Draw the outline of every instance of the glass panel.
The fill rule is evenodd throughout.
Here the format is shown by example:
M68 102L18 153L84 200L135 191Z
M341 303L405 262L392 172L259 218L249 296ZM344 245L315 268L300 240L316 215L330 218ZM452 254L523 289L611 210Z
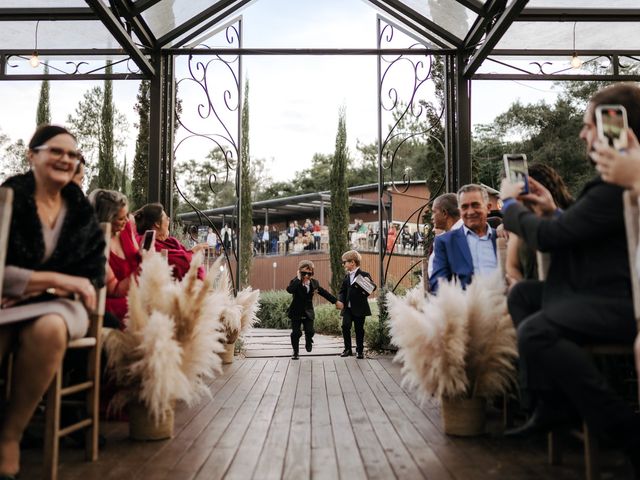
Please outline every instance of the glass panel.
M573 50L573 22L515 22L497 45L495 49L564 49ZM640 37L638 33L640 26L638 22L611 23L599 22L576 23L575 36L575 48L578 52L585 49L596 50L609 50L640 49Z
M119 44L111 35L101 22L97 21L39 21L37 43L38 49L102 49L121 48ZM21 22L2 22L0 32L0 44L4 50L27 49L34 49L36 41L35 35L36 21L23 21Z
M526 8L579 8L605 8L609 10L611 9L624 8L639 8L638 0L607 0L606 3L601 0L530 0L528 3Z
M248 48L376 48L376 15L379 11L369 3L359 0L324 0L320 2L303 1L287 2L280 0L259 0L240 10L243 21L243 47ZM205 33L190 41L186 45L194 45L205 42L209 47L227 47L227 43L216 38L208 38L212 35ZM426 45L435 48L428 40L422 39ZM218 27L212 27L209 32L214 32ZM225 19L221 24L225 23L231 19ZM282 11L285 3L287 9ZM396 23L400 21L393 19ZM388 14L383 15L388 18Z
M401 0L406 6L450 32L460 39L464 39L467 33L478 16L454 0Z
M142 13L143 17L157 38L162 37L177 27L201 13L209 8L221 3L221 0L214 1L208 0L163 0Z
M67 8L71 7L75 8L80 7L88 8L86 3L82 0L2 0L0 7L3 8L19 8L23 9L34 8L59 8L63 7Z

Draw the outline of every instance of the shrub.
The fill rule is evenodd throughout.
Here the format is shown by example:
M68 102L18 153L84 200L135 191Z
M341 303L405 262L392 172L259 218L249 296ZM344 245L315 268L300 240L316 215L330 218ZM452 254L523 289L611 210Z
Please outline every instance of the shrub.
M330 304L323 304L315 307L315 315L314 328L317 333L329 335L341 335L342 333L341 326L342 322L341 320L340 311L336 309L334 305Z
M261 292L260 297L260 307L257 315L260 320L256 327L262 328L285 329L290 328L290 321L287 316L287 311L291 301L291 295L284 290L278 290L276 291L269 291Z

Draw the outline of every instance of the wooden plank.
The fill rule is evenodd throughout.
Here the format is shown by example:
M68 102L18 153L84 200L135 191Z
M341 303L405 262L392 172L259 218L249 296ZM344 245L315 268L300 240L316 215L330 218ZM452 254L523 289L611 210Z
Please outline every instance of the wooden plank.
M323 364L331 425L332 429L340 478L352 480L366 479L365 467L360 453L357 447L356 436L352 428L344 398L340 386L333 358L324 358ZM341 358L334 360L341 362Z
M247 392L234 398L230 398L216 418L213 428L209 428L205 434L199 437L197 443L199 447L203 438L207 438L205 443L215 447L198 472L195 478L200 479L214 480L223 478L230 463L252 419L270 381L278 361L270 360L268 361L257 361L265 367L260 371L259 375ZM233 394L243 393L242 386Z
M357 363L364 379L375 396L378 402L400 438L418 466L423 476L432 480L449 479L453 478L431 447L420 434L413 424L412 419L405 415L395 400L386 389L371 367L371 363L379 363L374 360L369 360ZM376 410L367 410L368 415L377 415ZM352 373L352 378L356 379Z
M182 419L183 423L181 428L174 437L173 441L160 448L157 452L138 472L139 478L152 478L150 470L154 471L159 467L164 467L167 471L175 469L180 470L178 465L182 458L189 450L198 436L210 423L227 399L235 390L243 379L243 374L250 371L254 362L246 361L236 361L232 364L224 367L223 374L214 380L209 387L213 397L202 404L199 408L185 409L175 416ZM187 472L191 469L187 467Z
M358 396L361 402L378 439L397 478L421 478L423 475L395 430L381 405L365 379L359 367L359 362L344 362L350 374Z
M282 389L289 361L281 358L277 363L273 374L251 423L250 427L245 434L230 466L225 476L227 480L233 479L246 480L252 476L264 444L280 393Z
M244 370L244 376L237 376L240 381L231 394L222 399L214 398L213 402L215 406L216 413L211 417L204 419L203 423L208 422L199 434L194 438L191 446L172 470L179 476L187 472L197 473L210 455L213 448L226 429L244 399L248 394L258 378L266 362L259 360L246 360L249 364L249 370Z
M336 371L345 401L352 428L354 432L359 450L363 460L368 479L379 479L383 480L395 477L384 451L377 438L373 427L369 420L364 407L359 397L347 368L346 363L357 361L353 357L337 360L335 364Z
M322 359L313 359L311 365L312 369L311 396L311 476L316 480L332 480L338 477L338 467L329 411L326 384Z
M290 361L288 367L283 385L269 430L253 478L257 480L281 479L283 471L287 446L290 433L290 427L301 361Z
M304 360L299 362L301 363L293 409L288 443L286 453L284 466L283 479L289 479L294 480L310 477L311 457L311 362Z

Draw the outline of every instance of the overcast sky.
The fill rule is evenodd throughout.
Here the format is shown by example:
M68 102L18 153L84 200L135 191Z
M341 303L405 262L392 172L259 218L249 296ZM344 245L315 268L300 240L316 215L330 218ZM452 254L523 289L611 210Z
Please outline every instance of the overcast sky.
M313 153L333 153L338 112L342 105L346 106L348 143L351 152L356 153L355 142L372 143L377 137L376 58L361 56L267 56L254 56L243 59L244 74L250 83L251 156L267 159L268 174L275 180L289 180L298 171L309 166ZM376 44L376 11L362 0L295 0L257 0L243 12L244 47L339 48L374 48ZM552 103L557 95L548 82L514 82L474 81L472 87L472 120L474 124L490 122L496 115L506 110L513 101L533 102L542 99ZM0 82L0 131L15 139L28 139L34 128L40 82ZM53 123L65 124L68 115L72 113L85 91L103 82L51 82L51 110ZM133 109L139 81L115 81L114 86L114 100L117 107L129 120L127 156L130 162L134 154L136 113ZM177 159L204 158L211 147L197 142L185 142L177 152ZM187 95L183 100L183 117L187 124L195 125L201 123L196 114L198 99L188 94L189 88L181 88L181 94ZM180 78L187 74L182 62L178 62L177 73ZM407 90L406 82L398 82L399 88Z

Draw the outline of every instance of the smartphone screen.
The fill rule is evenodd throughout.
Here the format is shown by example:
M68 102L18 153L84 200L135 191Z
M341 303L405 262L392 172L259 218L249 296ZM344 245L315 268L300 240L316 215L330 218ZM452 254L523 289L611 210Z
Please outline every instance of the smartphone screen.
M526 154L505 154L503 157L506 177L510 182L514 183L522 181L524 185L522 192L524 194L529 193L528 168Z
M142 249L148 251L150 250L152 246L155 239L155 230L147 230L144 235L143 240Z
M627 134L625 130L628 126L627 113L625 108L621 105L598 105L595 110L596 118L596 124L598 136L600 140L606 142L613 148L617 150L623 150L627 148Z

